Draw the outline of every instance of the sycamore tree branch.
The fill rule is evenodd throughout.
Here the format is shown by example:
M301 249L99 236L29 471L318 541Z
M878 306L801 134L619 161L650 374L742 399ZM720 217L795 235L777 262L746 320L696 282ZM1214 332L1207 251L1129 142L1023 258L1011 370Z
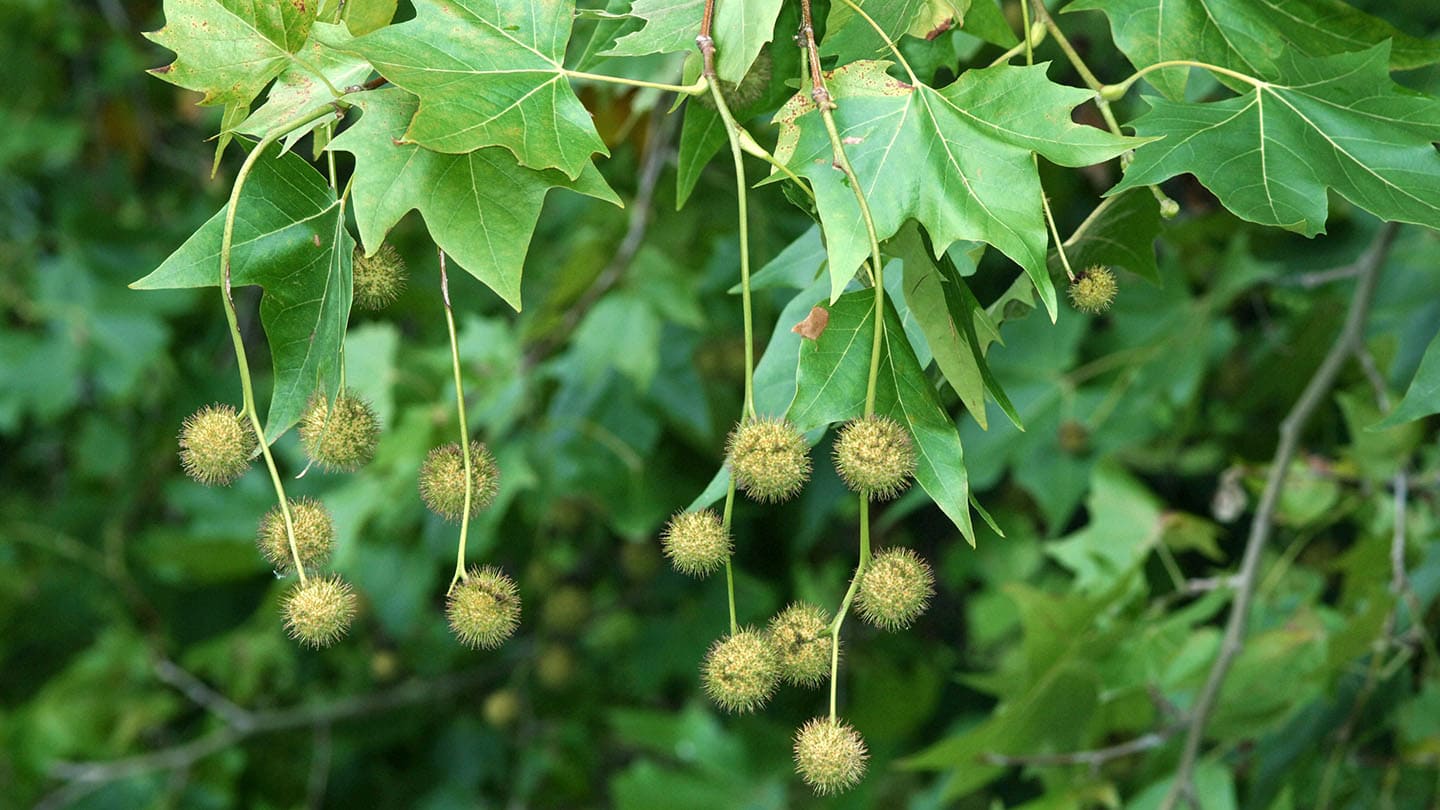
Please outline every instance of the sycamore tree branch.
M981 756L982 761L990 765L1006 767L1017 766L1052 766L1087 765L1096 770L1109 761L1160 747L1185 728L1184 723L1177 723L1118 744L1101 748L1059 753L1024 755L1007 755L995 753L986 753Z
M1218 655L1190 712L1184 747L1171 787L1161 805L1161 810L1174 810L1182 799L1193 806L1197 806L1193 791L1193 775L1208 722L1230 669L1243 648L1250 610L1258 576L1260 557L1269 539L1277 506L1303 430L1314 412L1328 394L1340 370L1361 343L1379 273L1398 229L1396 223L1387 223L1361 263L1361 270L1341 332L1300 396L1281 423L1278 442L1258 507L1251 524L1239 571L1233 601Z

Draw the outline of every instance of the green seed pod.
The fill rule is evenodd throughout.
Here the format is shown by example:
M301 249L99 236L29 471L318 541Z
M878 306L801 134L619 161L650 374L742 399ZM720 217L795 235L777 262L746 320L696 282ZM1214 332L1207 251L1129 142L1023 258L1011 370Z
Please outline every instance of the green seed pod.
M774 693L780 677L778 656L766 636L752 628L743 628L737 632L715 642L707 653L701 668L703 687L712 700L721 708L729 712L748 713L764 705Z
M405 288L408 274L405 262L393 245L385 242L374 256L367 257L358 246L353 253L353 299L356 306L368 310L380 310L394 302Z
M795 496L803 487L811 471L809 448L803 434L787 421L782 419L747 420L741 422L731 433L727 442L728 463L737 486L754 500L762 502L782 502Z
M877 554L862 576L856 601L859 613L864 620L879 628L892 631L907 627L924 612L934 591L934 577L929 565L910 549L897 547L884 550Z
M848 422L840 431L834 445L834 458L837 472L850 489L872 500L890 500L906 489L915 471L917 461L915 447L909 431L895 420L885 416L873 415Z
M330 577L308 579L304 584L297 583L291 588L282 605L282 615L289 635L307 646L318 648L330 646L347 633L356 612L358 600L351 586L336 574Z
M822 607L805 603L794 603L771 619L767 632L772 645L776 652L781 677L794 686L811 687L819 686L830 672L832 638L829 630L830 617Z
M714 510L705 509L694 512L681 512L674 515L663 531L661 539L663 551L677 571L692 576L703 578L724 564L732 552L731 538L723 525L722 519Z
M179 437L179 455L183 469L193 480L208 485L228 485L238 478L249 468L251 455L257 446L254 430L246 418L229 405L213 404L202 408L184 420Z
M843 721L826 717L817 717L809 721L797 731L794 743L796 771L817 794L822 795L844 792L859 783L865 774L868 755L863 738L852 726Z
M458 521L464 513L465 481L463 454L459 443L451 443L431 450L422 464L419 476L419 489L422 499L429 509L446 520ZM500 472L495 460L485 443L472 440L470 444L472 492L469 514L473 517L493 502L499 490Z
M335 535L333 521L329 512L318 500L307 497L291 500L289 505L295 538L295 545L302 564L307 571L324 564L329 558L333 550ZM260 552L270 565L283 574L295 570L283 513L277 504L261 518L257 540Z
M453 632L464 646L480 649L492 649L499 646L514 633L521 617L521 601L517 585L509 576L492 566L470 569L468 577L453 589L447 600L446 614Z
M1081 272L1069 286L1068 296L1072 304L1077 310L1090 314L1099 314L1105 312L1115 300L1118 292L1118 285L1114 274L1108 267L1096 265Z
M300 422L299 433L303 449L311 460L326 470L352 472L367 464L373 458L378 441L379 426L377 417L370 404L348 388L338 394L332 409L325 397L317 396L312 399Z

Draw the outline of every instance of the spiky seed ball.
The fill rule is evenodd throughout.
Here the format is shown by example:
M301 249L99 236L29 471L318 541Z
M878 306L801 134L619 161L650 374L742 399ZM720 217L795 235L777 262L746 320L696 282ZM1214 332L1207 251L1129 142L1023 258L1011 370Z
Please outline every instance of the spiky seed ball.
M1082 271L1069 286L1068 296L1072 304L1076 309L1089 314L1101 314L1109 308L1117 296L1118 286L1115 275L1108 267L1097 265Z
M459 443L451 443L431 450L422 464L419 476L419 489L422 499L430 510L447 520L458 521L464 513L465 481L463 454ZM470 441L472 492L470 515L474 516L493 502L499 490L500 472L494 457L483 442Z
M822 607L806 603L794 603L771 619L767 632L775 650L782 678L790 684L805 687L816 687L823 682L829 671L832 638L829 632L829 615Z
M374 256L367 257L358 246L353 253L353 300L356 305L365 310L377 310L385 308L397 299L405 287L408 273L404 260L392 245L384 243Z
M282 614L288 634L306 646L318 648L330 646L346 634L357 610L357 598L351 586L336 574L330 577L316 577L292 586L282 605Z
M701 668L703 689L720 708L730 712L743 713L751 712L764 705L774 693L780 677L778 656L766 635L748 626L714 643L708 651Z
M369 403L349 389L339 392L333 407L324 396L313 397L301 419L299 433L302 445L308 457L315 463L327 470L351 472L365 465L373 458L378 440L379 427L378 418Z
M446 615L453 632L462 643L470 648L491 649L499 646L512 635L519 623L521 612L521 601L517 585L509 576L492 566L470 569L467 578L453 589L447 600Z
M731 111L738 113L761 98L769 88L773 69L773 60L767 47L760 51L752 65L738 85L727 81L720 81L721 93ZM708 91L695 98L702 104L713 109L717 106Z
M907 627L924 612L934 591L934 577L929 565L910 549L897 547L884 550L877 554L862 576L856 602L861 617L874 626L892 631Z
M296 548L302 564L307 571L326 562L332 553L335 536L333 521L329 512L319 501L307 496L289 503ZM260 521L257 542L262 556L279 572L288 573L294 570L292 555L283 514L278 504L265 514Z
M208 485L228 485L241 476L249 467L251 455L257 446L254 430L246 418L230 405L212 404L202 408L185 419L179 435L179 455L183 469L193 480Z
M809 449L803 434L787 421L782 419L743 420L731 433L727 441L728 463L738 487L753 499L762 502L780 502L790 499L802 489L811 471Z
M694 577L704 577L725 563L732 551L732 542L720 516L714 510L705 509L694 512L681 512L674 515L662 532L661 540L663 551L677 571Z
M855 786L864 777L868 755L863 738L852 726L843 721L826 717L817 717L809 721L797 731L794 743L796 771L817 794L826 795L845 791Z
M917 461L915 447L909 431L894 419L879 415L872 415L848 422L840 431L834 445L835 466L840 476L850 489L873 500L890 500L905 489L914 473Z

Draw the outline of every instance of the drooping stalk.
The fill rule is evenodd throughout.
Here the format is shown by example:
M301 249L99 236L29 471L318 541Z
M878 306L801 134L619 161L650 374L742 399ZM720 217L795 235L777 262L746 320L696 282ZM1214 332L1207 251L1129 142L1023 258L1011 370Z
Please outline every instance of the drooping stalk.
M469 579L465 565L467 539L474 491L474 480L461 365L457 336L448 286L448 277L446 267L446 256L443 250L438 250L441 292L450 344L453 375L456 389L456 402L462 460L462 466L465 484L455 571L447 592L453 591L456 585Z

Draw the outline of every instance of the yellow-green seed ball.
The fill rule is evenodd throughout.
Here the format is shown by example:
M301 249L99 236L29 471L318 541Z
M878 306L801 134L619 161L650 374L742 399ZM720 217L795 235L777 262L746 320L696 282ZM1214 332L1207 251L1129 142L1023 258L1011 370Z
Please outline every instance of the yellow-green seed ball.
M570 633L580 629L586 622L590 609L590 600L586 591L573 585L565 585L547 592L542 603L541 623L546 629L559 633Z
M356 613L358 600L351 586L337 575L329 577L318 577L293 585L282 604L282 615L289 635L307 646L318 648L330 646L346 634Z
M448 597L446 615L453 632L465 646L478 649L492 649L499 646L513 634L519 623L521 612L521 601L517 585L510 577L492 566L470 569L466 579L455 587Z
M778 656L766 635L751 628L743 628L737 632L715 642L707 653L701 668L703 688L716 705L729 712L744 713L750 712L764 705L774 693L780 677Z
M661 535L662 549L674 568L681 573L703 578L724 564L733 550L731 539L723 524L722 519L714 510L705 509L698 511L677 513L666 526Z
M761 51L740 83L736 84L726 81L720 81L721 93L727 105L733 112L738 113L764 96L770 85L773 69L773 60L767 47ZM702 104L713 109L716 106L712 95L708 91L695 98Z
M795 770L818 795L827 795L846 791L859 783L865 774L868 755L863 738L852 726L843 721L826 717L818 717L809 721L797 731L794 742Z
M387 243L381 246L374 256L367 257L358 246L353 253L353 300L358 307L368 310L382 309L394 302L405 288L408 273L404 260L393 246Z
M254 430L249 421L230 405L214 404L202 408L184 420L179 437L179 457L184 470L193 480L208 485L228 485L241 476L249 467L251 455L257 446Z
M873 500L890 500L905 490L915 471L917 459L915 446L909 431L897 421L886 416L872 415L848 422L839 432L834 445L834 456L837 472L850 489Z
M809 448L804 435L785 419L743 420L730 434L727 444L728 463L737 486L755 501L771 503L789 500L801 491L811 472Z
M1118 292L1118 286L1115 275L1107 266L1094 266L1080 273L1070 285L1068 291L1068 296L1072 304L1077 310L1090 314L1099 314L1106 311L1114 301Z
M464 459L459 443L451 443L431 450L422 464L419 476L419 489L422 499L430 510L447 520L458 521L464 515L465 487ZM472 490L469 514L473 517L493 502L499 490L500 472L497 463L485 443L471 440L470 445Z
M874 626L892 631L907 627L924 612L934 591L934 577L929 565L909 548L889 548L875 556L861 578L856 604L861 617Z
M828 675L831 662L832 639L829 629L829 615L822 607L806 603L794 603L772 618L767 631L772 645L775 650L782 678L790 684L805 687L819 686Z
M335 536L333 521L329 512L319 501L308 497L303 497L289 504L296 548L302 564L307 572L327 561L333 551ZM293 557L282 511L277 504L261 518L257 540L261 554L271 566L281 573L288 573L294 570Z
M333 406L321 395L312 399L300 422L299 433L302 445L308 457L315 463L327 470L351 472L367 464L374 456L378 441L379 427L378 418L368 402L348 389L338 394Z

